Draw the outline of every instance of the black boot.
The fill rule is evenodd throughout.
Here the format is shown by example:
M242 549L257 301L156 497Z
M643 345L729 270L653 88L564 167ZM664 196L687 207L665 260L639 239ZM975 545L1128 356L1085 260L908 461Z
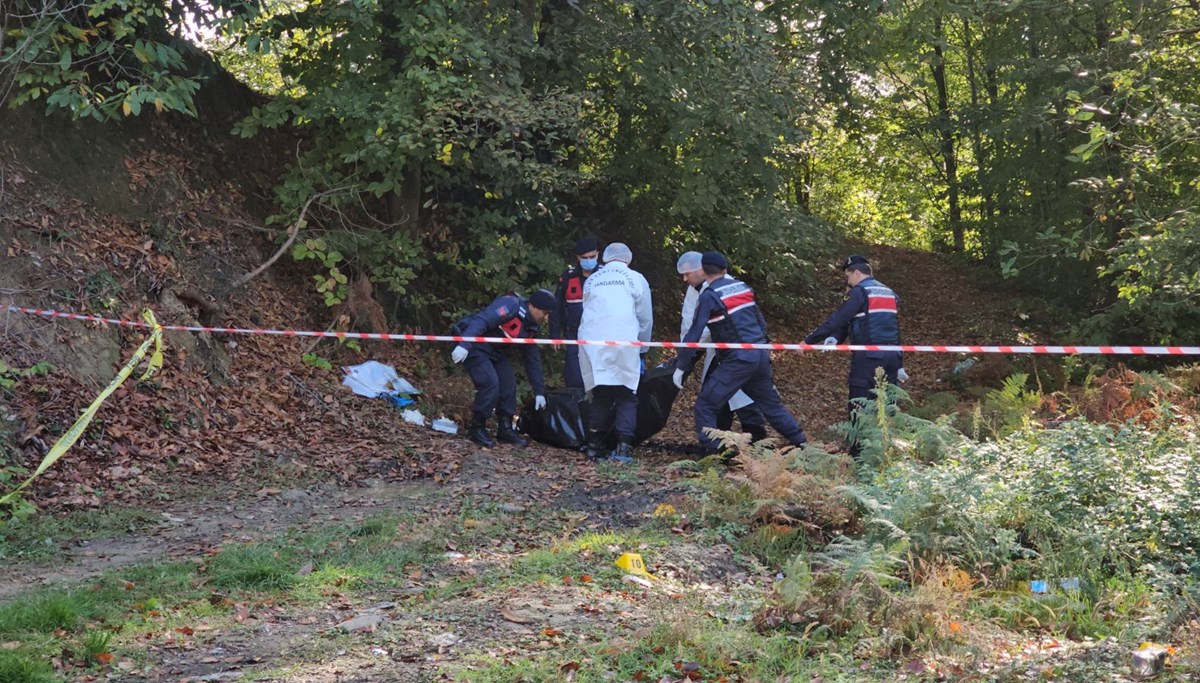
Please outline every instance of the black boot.
M496 442L491 436L488 431L487 424L487 418L475 417L471 423L468 438L473 442L485 448L491 448L497 446Z
M529 441L513 429L513 421L511 415L506 415L498 414L498 424L496 436L497 441L522 447L528 446Z
M595 461L605 456L605 449L603 443L602 437L600 433L589 430L585 446L586 457L591 461Z
M749 433L751 436L751 442L757 442L762 440L768 438L769 434L765 427L758 425L751 425L743 428L743 431Z

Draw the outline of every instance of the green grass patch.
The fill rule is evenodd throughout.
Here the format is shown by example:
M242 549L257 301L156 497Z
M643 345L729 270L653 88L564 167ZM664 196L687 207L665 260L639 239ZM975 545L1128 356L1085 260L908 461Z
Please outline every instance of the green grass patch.
M15 652L0 651L0 683L51 683L56 680L52 669L47 661Z
M810 641L785 632L758 633L745 626L736 626L705 615L705 606L698 603L678 606L672 613L662 615L659 625L643 631L620 634L610 632L587 644L567 644L544 653L522 658L466 660L461 668L451 668L452 679L480 683L509 683L515 681L564 680L567 671L576 667L573 680L583 683L635 680L645 681L678 680L693 672L701 680L731 680L764 681L787 680L788 675L802 681L824 674L830 680L895 680L895 672L852 679L843 678L849 657L814 656Z
M27 517L9 520L0 526L0 560L46 561L62 556L61 544L65 541L84 539L121 536L148 528L162 520L157 514L142 510L126 509L105 509L103 510L74 512L62 515L38 514Z
M207 589L196 574L197 565L193 563L160 563L110 572L84 585L71 588L47 588L20 595L0 607L0 642L19 643L17 651L0 652L0 682L58 680L42 663L56 657L70 663L100 670L105 666L103 655L150 632L163 630L174 617L188 622L197 608L207 611L214 609L207 600Z
M223 551L208 565L212 586L223 589L234 589L276 591L285 590L296 584L300 578L297 572L300 566L293 551L273 545L235 546Z
M587 575L600 579L606 577L617 579L625 572L615 566L615 561L620 554L626 552L638 552L648 561L647 551L667 544L670 540L655 529L642 528L608 532L591 532L556 542L547 548L541 548L528 551L516 559L504 580L511 584L552 581L556 582L565 576L576 577Z
M809 550L809 538L801 528L769 524L757 528L737 540L737 547L739 551L756 559L766 567L775 570L782 568L796 556Z
M96 594L81 588L73 591L66 590L37 593L27 598L15 600L0 608L0 637L13 637L28 634L49 634L58 630L71 631L85 620L95 617L98 613Z

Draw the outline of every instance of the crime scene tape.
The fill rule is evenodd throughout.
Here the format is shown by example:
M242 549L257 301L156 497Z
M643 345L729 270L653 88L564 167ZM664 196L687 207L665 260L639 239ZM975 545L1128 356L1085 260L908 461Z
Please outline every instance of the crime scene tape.
M490 337L393 333L370 333L163 325L157 325L165 331L205 332L219 334L259 335L293 337L325 337L329 338L404 341L455 342L563 346L569 345L584 346L588 345L731 350L736 349L799 351L885 351L944 353L1017 354L1084 355L1157 355L1190 356L1200 355L1200 346L1154 346L970 345L876 345L848 344L830 345L771 343L671 342ZM92 316L46 309L34 309L9 305L9 311L44 317L61 318L131 327L149 328L146 322Z
M0 505L4 504L25 488L50 467L68 451L82 435L102 404L129 376L152 347L154 349L148 361L148 367L139 380L150 379L163 365L162 339L162 327L157 322L152 312L147 308L143 314L144 322L139 325L150 328L152 332L113 379L84 411L76 421L58 440L49 450L36 470L20 485L0 498Z

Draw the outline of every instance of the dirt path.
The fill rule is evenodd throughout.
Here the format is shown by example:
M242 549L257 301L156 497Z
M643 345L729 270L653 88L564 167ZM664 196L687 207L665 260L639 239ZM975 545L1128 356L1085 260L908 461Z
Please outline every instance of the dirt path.
M671 600L667 588L602 588L581 581L577 586L531 582L518 588L474 589L430 602L425 588L369 590L319 606L252 604L233 608L234 617L197 624L186 637L168 628L148 643L138 661L123 660L119 680L218 681L248 679L278 681L364 681L433 680L444 667L470 657L522 656L562 645L561 633L633 634ZM680 494L677 485L662 472L674 456L648 452L640 466L628 468L588 464L581 456L554 449L534 447L473 452L464 459L456 475L441 486L428 480L346 489L327 484L304 489L264 490L240 499L164 506L154 512L162 522L131 535L68 542L66 555L53 564L16 564L0 569L0 602L40 586L77 585L110 570L172 558L203 558L223 546L276 539L292 530L317 529L388 513L408 514L431 521L471 510L494 510L517 521L529 518L569 520L563 536L625 528L645 523L658 505ZM737 570L729 547L711 549L681 543L659 553L662 577L692 584L730 579L749 585L752 579ZM522 552L448 553L427 572L444 577L469 576L520 560ZM379 624L359 634L339 634L334 627L347 619L378 617ZM728 598L729 590L709 588L718 603Z
M174 557L199 557L225 544L260 541L276 537L288 529L335 523L362 517L370 512L413 504L439 493L437 487L427 482L419 481L354 489L340 489L334 486L322 486L309 489L269 490L258 496L228 501L191 502L184 506L166 506L153 512L161 520L150 528L133 534L104 538L64 540L64 555L52 563L27 564L15 563L0 568L0 601L41 585L79 582L112 569Z
M426 480L391 483L376 481L361 488L343 488L328 483L304 489L260 489L232 499L168 504L152 510L159 522L135 533L105 538L67 539L60 541L64 554L51 563L12 563L0 568L0 602L41 585L77 583L112 569L174 557L201 557L225 545L274 539L290 529L302 529L353 521L384 511L403 512L431 506L455 507L464 497L514 510L547 505L580 513L588 527L621 526L636 523L674 491L668 481L647 488L640 481L609 481L597 478L596 469L579 455L557 449L535 446L522 450L507 448L474 452L463 459L457 475L443 485ZM675 457L647 454L645 475L656 478L656 471Z

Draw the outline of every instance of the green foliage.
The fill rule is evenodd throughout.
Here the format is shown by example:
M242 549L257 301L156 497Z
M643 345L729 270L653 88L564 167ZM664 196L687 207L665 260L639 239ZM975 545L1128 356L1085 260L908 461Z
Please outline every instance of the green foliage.
M0 390L9 390L15 388L21 379L32 377L47 375L55 369L54 365L45 361L40 361L27 368L19 368L11 367L0 360Z
M1081 322L1079 337L1136 342L1188 339L1200 325L1190 301L1200 289L1195 239L1200 100L1190 82L1196 56L1195 28L1200 7L1159 0L1148 2L1063 3L1053 0L1001 1L930 0L916 3L840 3L836 8L810 7L814 29L828 43L816 49L829 90L843 94L817 113L820 124L807 146L812 160L805 168L813 212L871 241L958 251L988 263L1007 276L1020 275L1028 289L1067 302L1077 317L1056 324Z
M777 22L750 3L728 3L719 10L705 3L650 0L627 3L500 5L454 0L386 4L281 3L222 38L225 51L269 55L279 63L281 95L256 111L237 128L245 136L264 128L293 127L307 132L312 142L277 189L282 221L316 195L326 192L293 252L296 259L317 259L325 271L315 279L330 306L345 300L345 277L367 274L412 313L455 299L454 308L478 306L516 281L528 287L549 283L562 268L561 254L574 237L588 230L632 242L635 249L679 251L699 243L729 250L760 287L795 290L797 278L812 286L810 255L828 245L827 228L799 209L789 185L807 99L798 74L784 67L799 57L772 34ZM780 295L779 305L796 304L800 297Z
M188 70L184 57L190 46L177 35L182 24L209 28L220 18L253 10L251 3L239 0L202 5L191 2L166 3L159 0L112 0L70 5L41 0L14 0L0 9L0 26L6 30L0 40L0 84L13 90L8 104L15 107L29 102L44 101L48 111L64 110L73 118L116 119L137 115L153 107L155 112L174 111L195 115L194 96L202 80Z
M1024 373L1016 373L1006 378L999 389L988 391L983 406L984 417L990 422L992 433L996 436L1003 436L1014 431L1028 426L1034 410L1040 405L1042 396L1037 392L1027 389L1028 375Z
M1194 567L1194 550L1200 542L1192 516L1200 498L1195 459L1196 437L1182 430L1149 431L1135 426L1115 427L1072 421L1055 430L1017 432L999 441L962 448L954 458L930 467L910 460L897 461L854 491L871 516L871 537L906 541L912 554L927 561L945 561L994 576L1084 576L1100 582L1110 577L1135 574L1147 565Z
M868 470L878 469L899 458L912 457L924 462L937 462L947 457L963 440L962 435L951 426L952 416L945 416L933 421L917 417L901 409L903 405L912 403L907 393L897 385L888 384L881 370L877 372L877 384L872 399L855 399L857 410L854 421L839 424L834 427L845 432L848 440L856 441L861 447L859 463Z
M59 630L72 631L95 614L95 598L86 591L48 591L36 595L30 599L12 602L0 607L0 635L13 636L25 633L49 634Z

